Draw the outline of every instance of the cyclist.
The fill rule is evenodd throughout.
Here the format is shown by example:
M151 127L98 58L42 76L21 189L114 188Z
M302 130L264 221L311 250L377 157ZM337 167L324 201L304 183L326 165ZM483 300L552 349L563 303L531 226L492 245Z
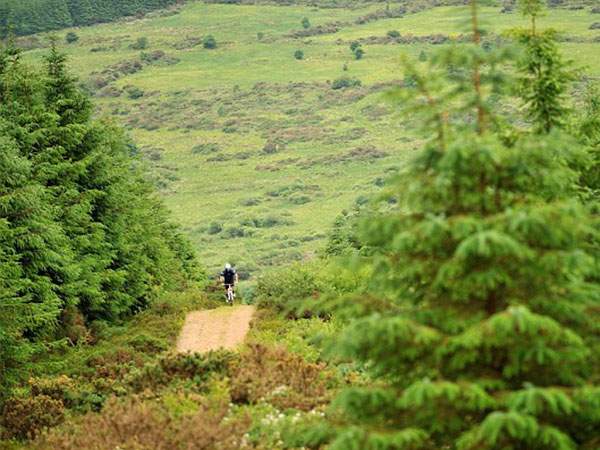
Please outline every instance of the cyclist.
M220 281L224 286L226 293L230 286L233 290L235 285L239 280L238 275L234 269L232 269L231 264L227 263L224 270L220 273ZM235 290L234 295L235 297Z

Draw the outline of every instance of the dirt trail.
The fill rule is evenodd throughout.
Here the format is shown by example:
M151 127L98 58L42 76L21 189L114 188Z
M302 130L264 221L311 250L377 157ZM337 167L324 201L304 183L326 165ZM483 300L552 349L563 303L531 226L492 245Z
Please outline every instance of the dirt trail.
M192 312L187 315L177 343L177 350L181 352L195 352L202 353L221 348L230 349L242 343L249 329L250 322L254 311L254 306L227 306L216 309Z

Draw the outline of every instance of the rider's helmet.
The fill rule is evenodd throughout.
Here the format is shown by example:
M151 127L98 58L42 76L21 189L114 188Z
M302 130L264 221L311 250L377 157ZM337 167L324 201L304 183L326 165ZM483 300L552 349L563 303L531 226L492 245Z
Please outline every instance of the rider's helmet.
M226 263L225 268L229 270L230 268L231 270L231 265L230 263Z

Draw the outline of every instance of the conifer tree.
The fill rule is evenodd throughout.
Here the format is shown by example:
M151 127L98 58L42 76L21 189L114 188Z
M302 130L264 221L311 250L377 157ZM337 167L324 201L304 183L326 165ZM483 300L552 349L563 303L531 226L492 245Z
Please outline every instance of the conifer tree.
M5 391L31 353L44 342L61 336L69 318L80 312L88 323L96 319L117 321L136 313L150 301L154 292L179 286L189 280L202 278L189 244L169 218L168 213L145 178L139 163L133 158L123 132L112 125L91 121L91 102L76 86L76 81L68 75L64 56L52 45L44 74L33 70L21 63L19 50L12 45L0 54L0 343L0 395Z
M428 59L433 71L425 76L414 70L415 90L398 92L405 106L423 114L428 140L419 155L388 189L393 207L363 223L362 242L376 248L371 293L385 298L348 325L334 347L340 357L363 363L376 381L370 386L346 390L334 404L339 412L337 433L329 449L578 449L594 448L600 440L600 388L593 384L599 377L592 350L600 333L600 286L597 282L596 248L599 237L595 221L578 197L580 173L577 168L585 165L589 157L585 149L559 126L557 108L535 110L547 100L529 103L534 125L531 130L507 134L500 114L495 113L498 93L510 92L503 86L507 75L497 69L510 61L505 49L481 50L476 0L471 1L474 44L469 48L454 48ZM544 69L549 77L557 77L559 66L550 64ZM451 64L458 69L449 74L444 68Z
M18 377L23 364L30 355L35 346L30 340L53 329L57 322L62 306L59 280L67 284L71 260L70 249L66 238L52 216L52 206L44 187L32 181L30 162L20 156L16 144L0 136L0 404L9 387ZM26 333L30 339L23 339Z

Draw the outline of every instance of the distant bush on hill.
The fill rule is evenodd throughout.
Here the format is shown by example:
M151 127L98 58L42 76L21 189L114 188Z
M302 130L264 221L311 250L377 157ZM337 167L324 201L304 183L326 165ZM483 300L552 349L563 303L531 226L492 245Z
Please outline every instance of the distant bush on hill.
M148 39L145 37L140 37L131 45L131 49L138 50L144 50L148 48Z
M79 36L76 33L72 32L68 32L65 37L65 41L70 44L71 43L73 43L79 40Z
M210 35L206 37L203 42L203 47L206 49L214 49L217 47L217 43L215 38L211 35Z
M361 86L362 83L360 79L347 76L343 76L334 80L332 84L332 89L336 90L344 88Z

